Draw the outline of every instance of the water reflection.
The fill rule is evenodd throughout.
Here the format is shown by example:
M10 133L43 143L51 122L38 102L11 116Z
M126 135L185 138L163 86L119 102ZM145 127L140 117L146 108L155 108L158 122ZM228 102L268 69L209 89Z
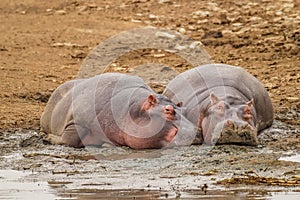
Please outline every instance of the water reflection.
M143 200L154 199L197 199L220 200L235 199L252 200L275 199L298 200L300 197L300 191L296 192L269 191L265 190L242 189L230 190L219 190L209 191L205 194L200 190L175 191L143 190L104 190L82 189L77 190L65 191L59 194L60 197L64 199L80 199L84 200L103 199L139 199Z
M36 199L51 200L56 198L55 191L50 188L47 182L40 181L36 179L29 178L29 176L33 173L29 172L20 171L12 170L0 170L0 199L16 199L29 200Z
M80 199L84 200L103 199L173 199L215 199L219 200L228 199L285 199L287 200L300 199L300 188L294 188L287 190L287 188L255 187L253 186L236 188L226 188L215 190L208 190L206 193L200 189L196 190L175 190L177 189L169 190L152 189L150 188L129 190L118 190L100 189L104 186L100 184L96 185L87 185L82 184L77 185L69 181L52 181L50 180L46 181L40 180L38 175L31 172L27 172L11 170L0 170L0 199L49 199Z
M296 154L296 155L289 156L287 157L283 157L279 158L279 160L284 161L296 162L300 162L300 154Z

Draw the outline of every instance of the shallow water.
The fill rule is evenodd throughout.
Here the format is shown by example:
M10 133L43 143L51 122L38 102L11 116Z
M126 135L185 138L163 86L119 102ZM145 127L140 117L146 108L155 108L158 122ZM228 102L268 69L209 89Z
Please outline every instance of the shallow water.
M282 157L278 159L284 161L296 162L300 162L300 154L297 154L295 155L290 156L286 157Z
M37 133L32 131L16 133L0 133L0 199L135 199L172 199L176 198L187 199L300 199L300 168L298 142L299 144L299 127L288 127L283 123L275 122L272 128L265 131L260 137L260 145L255 147L231 145L215 146L199 146L177 147L169 149L151 150L134 150L127 148L114 147L107 145L102 148L91 147L79 149L56 145L46 145L42 143ZM235 177L246 177L250 176L280 178L278 179L296 181L296 186L283 187L278 185L262 184L258 182L253 185L221 185L216 182ZM205 183L208 187L206 195L202 189Z
M200 189L196 190L178 190L175 188L168 190L162 190L158 188L151 188L151 186L141 189L123 189L119 190L115 189L101 189L103 185L99 184L83 184L80 186L74 187L75 183L68 181L44 181L37 178L38 173L25 171L7 170L0 170L0 199L42 199L46 200L55 199L175 199L173 198L182 199L260 199L279 199L298 200L300 197L300 190L293 188L288 190L285 188L276 187L276 188L252 186L245 186L226 188L220 187L216 187L212 189L208 188L206 192Z

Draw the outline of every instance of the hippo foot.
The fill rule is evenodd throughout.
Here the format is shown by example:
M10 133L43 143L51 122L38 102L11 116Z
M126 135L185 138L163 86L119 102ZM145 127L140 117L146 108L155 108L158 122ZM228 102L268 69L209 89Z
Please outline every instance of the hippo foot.
M213 135L213 137L211 139L211 144L215 144L219 145L224 144L232 144L245 145L254 146L258 145L257 131L255 130L244 129L240 130L234 130L230 128L224 128L221 132L221 134Z

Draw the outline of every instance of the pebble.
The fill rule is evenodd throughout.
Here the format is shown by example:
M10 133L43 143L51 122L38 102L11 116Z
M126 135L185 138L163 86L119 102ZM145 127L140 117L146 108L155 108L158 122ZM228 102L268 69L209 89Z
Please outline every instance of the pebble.
M186 29L184 28L179 28L178 31L179 33L184 34L186 33Z
M52 9L47 9L46 11L47 13L54 12L54 10Z
M194 16L202 17L206 17L210 16L210 12L209 11L205 11L199 10L200 11L196 11L191 14Z
M158 18L159 17L153 14L149 14L149 19L154 20Z
M158 3L162 4L165 3L172 4L174 2L171 0L158 0Z
M79 13L84 12L88 10L88 6L80 6L78 9L78 11L81 12Z
M194 26L192 25L189 25L188 28L189 30L194 31L198 29Z
M68 13L64 10L58 10L54 13L56 13L60 15L66 15Z

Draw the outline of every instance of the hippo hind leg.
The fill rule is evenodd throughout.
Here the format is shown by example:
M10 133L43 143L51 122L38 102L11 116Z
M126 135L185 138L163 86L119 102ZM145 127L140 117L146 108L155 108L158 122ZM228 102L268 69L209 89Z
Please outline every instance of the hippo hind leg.
M82 139L88 132L89 131L85 128L80 127L79 125L74 125L76 124L72 123L66 126L62 134L61 135L49 134L44 138L45 140L46 141L52 143L50 144L68 145L66 146L77 147L84 147L83 142L82 144Z

